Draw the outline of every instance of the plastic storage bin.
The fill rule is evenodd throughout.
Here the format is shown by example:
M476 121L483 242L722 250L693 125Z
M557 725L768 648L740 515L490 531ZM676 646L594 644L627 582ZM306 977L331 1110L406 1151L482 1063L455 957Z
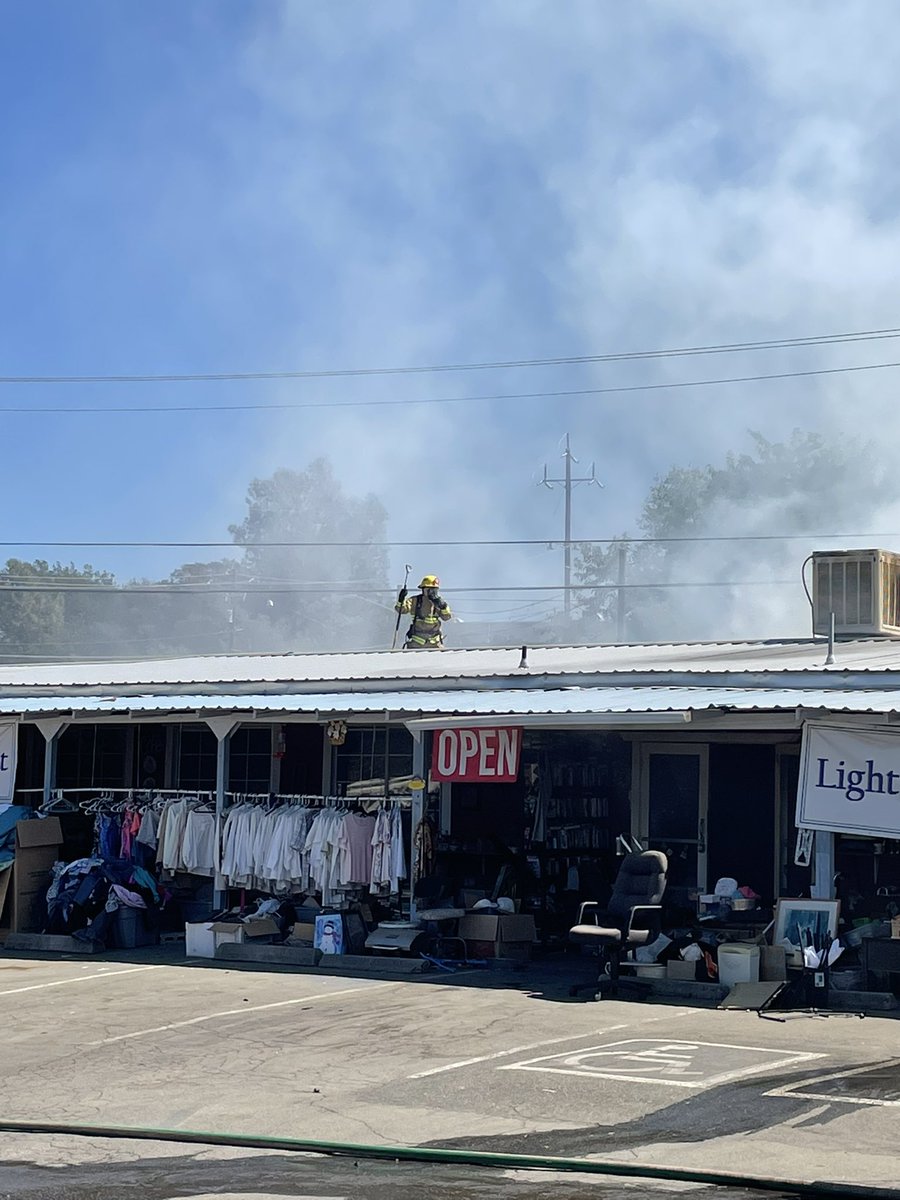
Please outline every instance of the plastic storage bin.
M730 986L742 982L759 982L760 950L758 945L735 943L725 943L719 946L718 961L719 983Z
M148 928L144 911L139 909L123 906L117 910L114 925L114 940L116 948L123 949L131 949L143 946L156 944L158 939L156 931Z

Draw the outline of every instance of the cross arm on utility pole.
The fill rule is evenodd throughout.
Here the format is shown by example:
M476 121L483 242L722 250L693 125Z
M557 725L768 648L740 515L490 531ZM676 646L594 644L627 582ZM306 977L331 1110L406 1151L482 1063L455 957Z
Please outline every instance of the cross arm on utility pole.
M570 436L567 432L565 442L565 449L562 456L565 462L565 472L562 478L549 478L547 464L544 465L544 472L540 484L551 489L555 486L562 486L565 490L564 578L564 609L568 618L571 608L571 561L572 539L572 491L574 486L580 483L594 484L601 488L605 486L596 476L595 463L591 465L590 476L576 477L572 475L572 464L579 462L572 454L570 444Z

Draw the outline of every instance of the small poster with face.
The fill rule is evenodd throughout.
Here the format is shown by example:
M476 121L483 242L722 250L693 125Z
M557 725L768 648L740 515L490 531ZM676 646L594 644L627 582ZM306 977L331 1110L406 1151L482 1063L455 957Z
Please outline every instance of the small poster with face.
M343 955L343 923L340 914L320 914L316 916L314 942L314 949L318 950L327 955Z

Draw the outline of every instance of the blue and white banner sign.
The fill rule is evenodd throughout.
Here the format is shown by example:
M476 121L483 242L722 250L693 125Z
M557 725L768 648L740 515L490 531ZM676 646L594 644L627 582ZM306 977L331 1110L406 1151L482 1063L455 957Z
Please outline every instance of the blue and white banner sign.
M803 733L796 814L797 827L875 837L900 838L900 730L881 728L863 729L828 724L806 723Z
M15 786L17 736L17 723L0 723L0 803L9 803L13 800Z

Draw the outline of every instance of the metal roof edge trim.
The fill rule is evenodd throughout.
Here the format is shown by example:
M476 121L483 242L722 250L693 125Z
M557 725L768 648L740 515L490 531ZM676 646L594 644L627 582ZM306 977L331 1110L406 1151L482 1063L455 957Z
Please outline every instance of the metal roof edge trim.
M498 720L515 727L568 728L594 728L678 726L691 723L693 713L683 710L605 713L520 713L416 718L403 722L414 736L429 730L457 728L480 728L497 726Z

